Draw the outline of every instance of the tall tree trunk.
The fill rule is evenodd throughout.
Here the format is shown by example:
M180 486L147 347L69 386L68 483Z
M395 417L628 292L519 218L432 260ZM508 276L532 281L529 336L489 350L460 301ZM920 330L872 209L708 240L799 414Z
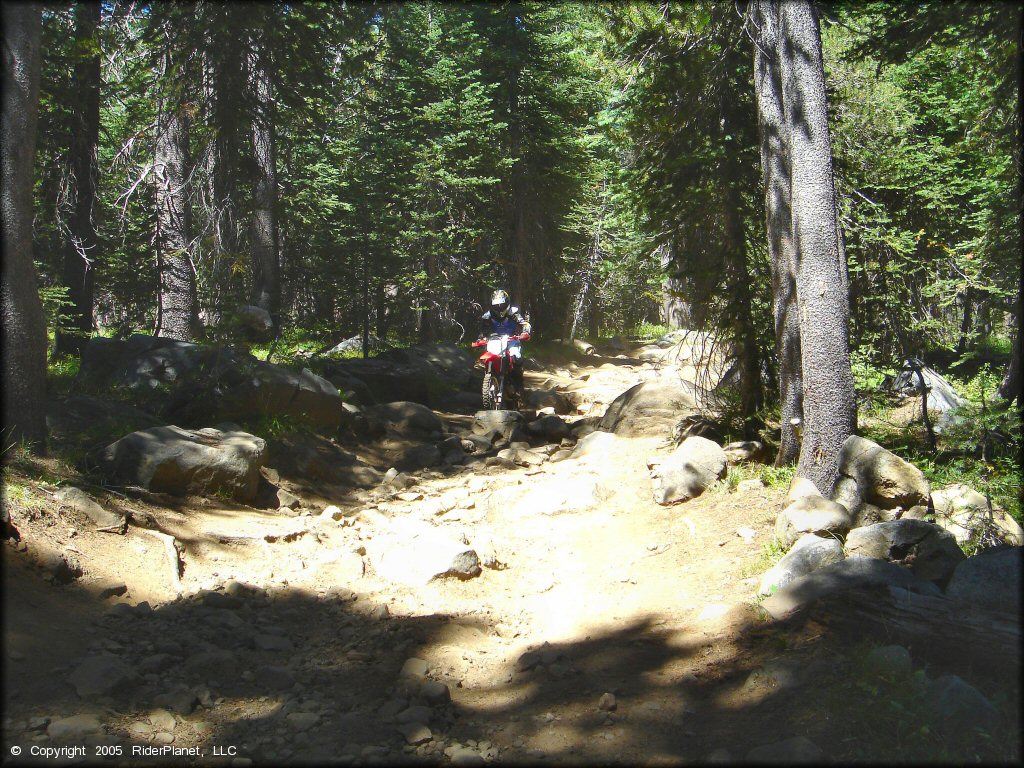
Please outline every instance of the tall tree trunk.
M158 108L157 131L154 154L154 173L156 181L157 233L156 239L159 280L158 336L191 342L197 325L196 286L191 254L192 238L191 205L187 189L190 171L188 106L180 89L172 88L172 93L164 96ZM175 68L172 41L164 40L163 70L166 78Z
M838 456L843 443L856 427L856 408L849 354L848 327L849 310L847 277L839 235L819 22L810 0L791 0L780 5L780 45L784 111L791 161L793 238L797 256L796 279L803 381L804 429L796 475L812 480L823 495L831 495L838 476Z
M238 115L242 102L240 98L244 82L244 56L236 40L228 41L219 33L212 41L219 49L208 53L209 98L211 103L211 116L215 134L209 153L209 171L208 176L212 231L211 244L212 261L209 311L212 322L216 324L224 311L243 300L244 291L232 267L239 253L238 230L238 177L240 161ZM226 5L223 10L230 15L236 13L240 6Z
M796 287L796 259L792 236L791 186L789 152L784 120L782 80L778 55L778 0L755 0L750 7L753 24L755 82L760 128L760 149L764 179L766 222L771 269L776 354L778 359L781 435L775 466L789 465L797 460L800 447L794 424L802 419L803 399L799 322Z
M64 320L58 324L54 351L56 356L77 355L93 330L94 262L97 256L97 245L95 216L98 187L98 170L97 153L99 138L101 66L98 34L101 7L99 2L83 2L76 6L76 60L74 65L77 103L74 110L75 127L70 154L70 197L73 202L73 209L68 223L69 239L65 246L63 269L63 284L68 288L71 305L62 312ZM72 332L62 332L59 327L71 325Z
M277 218L278 185L276 173L276 149L274 127L274 106L268 59L269 54L263 41L254 39L249 59L249 84L253 106L252 127L252 143L256 172L253 194L253 211L251 221L251 256L252 262L254 303L270 313L276 329L280 331L280 307L281 299L279 237Z
M46 370L46 323L38 292L32 252L32 214L33 164L39 93L41 21L40 5L24 3L3 3L3 80L0 146L3 247L2 278L3 403L2 451L20 440L44 450L47 432L45 417Z
M723 169L725 202L724 224L725 244L724 261L728 292L727 311L735 353L740 372L740 390L744 440L756 439L763 425L758 414L763 404L763 390L761 378L761 354L752 316L751 278L748 268L748 259L743 221L743 203L741 187L741 170L738 164L738 148L731 147L732 140L727 137L736 135L738 120L729 103L722 103L721 138L726 147Z

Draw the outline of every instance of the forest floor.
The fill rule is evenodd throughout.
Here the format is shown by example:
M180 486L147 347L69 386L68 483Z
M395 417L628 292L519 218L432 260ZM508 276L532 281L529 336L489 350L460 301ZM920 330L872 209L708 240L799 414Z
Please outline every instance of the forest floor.
M987 752L932 733L920 733L913 713L892 706L899 693L859 673L865 641L835 636L812 624L777 626L764 621L754 594L785 488L728 489L724 485L680 506L662 507L653 503L646 459L671 449L662 435L622 440L615 452L512 470L473 463L443 471L423 470L401 499L367 491L329 499L343 514L337 522L319 518L320 503L293 517L213 499L112 498L109 504L172 535L183 546L180 598L163 540L133 524L126 535L98 532L43 491L22 503L14 519L22 538L4 551L4 760L12 763L53 762L31 756L33 747L84 746L84 760L138 764L226 765L534 762L557 764L669 764L772 759L924 761L1020 757L1019 745ZM408 587L380 577L370 556L384 535L382 518L399 513L430 520L455 537L462 535L495 565L475 578ZM37 563L58 550L76 554L83 576L64 586L45 580ZM1020 683L975 678L971 682L1014 716ZM39 459L36 474L62 480L59 465ZM91 671L100 680L95 696L76 692ZM802 736L822 751L807 753L808 745L768 746ZM527 386L551 380L543 370L528 374ZM454 429L469 416L440 413ZM1008 741L1016 745L1020 727L1010 720ZM577 376L597 371L580 365Z

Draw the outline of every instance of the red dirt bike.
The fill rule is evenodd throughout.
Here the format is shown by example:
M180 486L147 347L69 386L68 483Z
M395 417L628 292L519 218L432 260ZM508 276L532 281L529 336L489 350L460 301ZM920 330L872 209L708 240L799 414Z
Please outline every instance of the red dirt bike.
M530 334L512 335L493 334L487 339L481 339L472 343L472 347L487 347L476 363L484 369L482 388L482 401L484 410L514 410L518 408L520 394L510 382L510 375L516 362L509 349L509 342L530 340Z

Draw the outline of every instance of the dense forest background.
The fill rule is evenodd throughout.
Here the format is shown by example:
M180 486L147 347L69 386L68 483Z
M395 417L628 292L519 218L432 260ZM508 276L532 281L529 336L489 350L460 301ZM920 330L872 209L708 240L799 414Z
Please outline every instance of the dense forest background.
M530 318L540 340L684 327L712 330L757 378L743 411L777 403L779 386L754 77L755 49L749 8L731 3L159 3L45 4L34 191L33 246L55 359L74 359L88 335L148 332L185 340L216 341L237 337L239 308L254 303L271 313L279 350L311 352L364 331L390 343L468 339L493 287L505 287ZM1016 3L819 3L840 228L849 276L851 361L858 392L869 391L913 356L943 367L969 388L1012 396L1021 386L1008 369L1020 311L1020 6Z

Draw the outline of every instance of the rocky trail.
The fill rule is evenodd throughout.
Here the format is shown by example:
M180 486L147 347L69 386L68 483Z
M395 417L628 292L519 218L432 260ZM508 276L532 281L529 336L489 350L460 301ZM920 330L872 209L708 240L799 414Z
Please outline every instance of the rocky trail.
M629 429L594 431L598 417L638 381L673 381L694 373L650 359L592 357L582 364L538 366L526 374L529 389L565 396L576 410L549 429L486 435L490 448L476 450L473 407L437 411L449 447L461 454L456 462L416 462L363 488L340 488L280 463L273 477L285 492L279 510L262 509L216 497L174 497L143 491L104 496L104 507L128 520L127 532L97 529L79 510L42 489L43 502L13 518L22 536L4 549L4 748L11 764L76 763L216 765L452 763L651 764L753 761L816 762L885 756L889 735L853 730L850 708L884 706L873 693L850 685L861 662L851 642L813 622L769 623L755 594L786 491L749 480L733 488L721 482L697 498L675 506L654 503L650 468L672 453L672 409L639 411ZM428 444L412 429L353 435L345 448L381 473ZM331 446L310 436L302 445L282 441L275 450L330 460ZM987 677L972 681L1001 707L998 717L1018 711ZM73 562L78 578L48 579Z

